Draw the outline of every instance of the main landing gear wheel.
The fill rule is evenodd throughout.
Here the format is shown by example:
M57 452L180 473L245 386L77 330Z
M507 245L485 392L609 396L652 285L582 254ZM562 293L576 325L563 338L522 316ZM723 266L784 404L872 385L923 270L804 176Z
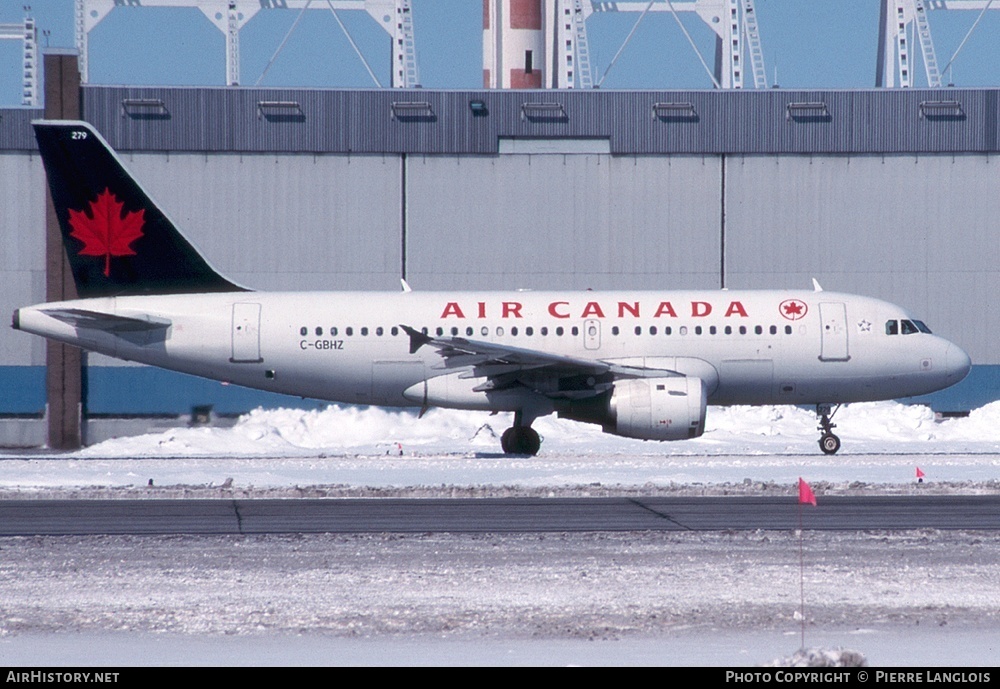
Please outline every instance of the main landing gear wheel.
M837 426L831 422L832 417L839 408L840 404L831 412L831 405L817 405L817 413L820 417L818 429L822 432L819 442L819 446L823 453L830 455L837 453L841 446L841 442L838 436L831 432Z
M501 445L505 454L517 454L533 456L537 454L540 448L541 440L539 435L535 430L528 426L518 426L516 425L504 431L501 437Z

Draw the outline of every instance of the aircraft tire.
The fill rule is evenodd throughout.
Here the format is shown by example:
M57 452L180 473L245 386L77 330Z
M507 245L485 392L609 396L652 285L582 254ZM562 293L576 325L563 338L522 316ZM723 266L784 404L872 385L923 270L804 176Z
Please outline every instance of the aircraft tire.
M512 446L512 441L515 429L512 427L504 431L501 436L501 445L502 449L505 454L513 454L514 450Z
M536 456L540 449L541 440L539 434L533 429L529 427L523 427L521 435L521 449L522 453L531 456Z
M537 454L540 448L541 440L537 432L530 427L514 426L504 431L501 437L501 446L505 454L517 454L533 456Z
M831 433L827 433L822 435L819 441L819 445L824 454L831 455L837 453L841 446L841 442L838 436Z

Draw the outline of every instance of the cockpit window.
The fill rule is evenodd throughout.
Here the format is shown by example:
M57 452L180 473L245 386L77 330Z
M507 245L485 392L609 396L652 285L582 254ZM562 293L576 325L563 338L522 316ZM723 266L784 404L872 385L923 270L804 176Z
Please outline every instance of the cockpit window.
M887 335L894 335L901 334L906 335L918 333L922 333L931 334L931 330L921 321L904 319L898 321L894 319L886 322L885 330Z

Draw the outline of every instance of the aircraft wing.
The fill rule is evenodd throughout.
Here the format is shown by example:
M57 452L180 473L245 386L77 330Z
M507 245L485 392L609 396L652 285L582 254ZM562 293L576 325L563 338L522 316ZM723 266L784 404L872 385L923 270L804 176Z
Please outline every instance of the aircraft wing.
M408 326L401 325L410 338L410 354L415 353L425 345L434 348L442 358L441 369L471 369L464 377L488 379L477 390L495 390L519 384L551 397L580 398L594 396L611 388L617 379L684 376L676 371L627 366L595 359L588 359L458 337L435 337L427 335Z

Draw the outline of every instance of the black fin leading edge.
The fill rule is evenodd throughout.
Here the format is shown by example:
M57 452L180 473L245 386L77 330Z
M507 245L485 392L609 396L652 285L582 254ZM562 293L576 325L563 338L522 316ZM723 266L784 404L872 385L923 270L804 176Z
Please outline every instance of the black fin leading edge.
M146 294L164 294L247 291L218 274L204 259L125 169L112 149L89 123L74 121L42 121L32 122L77 290L81 298Z

